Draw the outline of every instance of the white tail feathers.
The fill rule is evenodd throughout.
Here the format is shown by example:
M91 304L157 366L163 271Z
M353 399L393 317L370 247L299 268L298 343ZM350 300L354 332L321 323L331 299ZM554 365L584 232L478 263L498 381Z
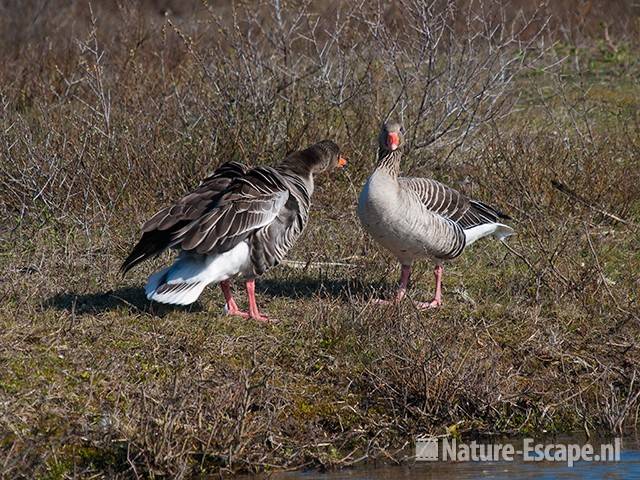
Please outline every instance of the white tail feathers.
M162 283L164 283L167 272L169 271L171 267L167 267L152 274L149 278L145 287L145 293L148 299L152 299L152 297L155 292Z
M164 276L164 270L151 276L148 283L144 289L148 299L167 304L188 305L196 301L208 283L209 282L194 282L190 283L184 282L182 283L169 281L167 284L162 282L162 276ZM160 279L154 277L161 273Z
M466 241L466 246L470 245L478 239L491 235L496 239L503 240L510 236L515 234L515 231L509 226L499 223L487 223L464 230Z
M513 235L515 235L515 231L510 227L506 225L502 224L497 224L496 223L497 227L493 234L493 237L501 241L502 241L509 237Z
M228 279L244 271L249 262L249 248L247 242L241 242L229 251L215 255L198 255L186 253L182 253L172 265L151 275L145 287L145 292L148 299L163 303L183 305L187 305L196 301L206 286L211 283L218 283Z

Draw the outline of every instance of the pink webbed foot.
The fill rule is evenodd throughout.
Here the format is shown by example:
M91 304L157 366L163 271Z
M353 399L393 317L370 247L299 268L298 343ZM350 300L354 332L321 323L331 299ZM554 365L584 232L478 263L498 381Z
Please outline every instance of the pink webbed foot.
M249 318L250 314L247 312L240 310L237 305L233 301L230 305L230 303L225 303L224 310L226 315L234 316L238 316L244 318Z
M248 312L245 312L239 309L232 295L231 289L231 285L229 281L222 281L220 284L225 300L224 312L228 315L241 317L246 318L250 316Z
M268 317L267 315L264 315L259 311L255 297L255 280L251 279L246 282L246 288L248 296L249 304L249 317L258 321L266 323L275 323L278 321L276 319Z
M277 323L278 321L277 319L273 318L261 313L257 307L255 303L250 301L248 317L260 322L272 324L273 323Z
M399 287L395 298L392 300L373 299L372 303L379 305L399 304L405 296L411 273L411 266L403 265L401 271L401 275ZM441 285L443 270L442 265L436 265L434 272L436 283L436 290L434 299L429 302L413 302L417 309L424 310L437 308L442 305L442 300Z
M442 265L437 264L435 268L434 272L436 284L436 288L435 295L434 299L429 302L413 302L418 309L423 310L438 308L442 305L442 295L441 288L443 269Z
M372 304L377 305L394 305L398 303L396 300L388 300L377 298L371 300Z
M433 299L432 301L428 302L414 302L414 305L420 310L425 310L438 308L442 305L442 301L437 299Z
M401 274L400 283L396 294L393 300L375 299L372 300L372 303L378 305L397 305L402 301L405 296L411 272L411 267L409 266L403 265L401 269Z
M260 322L268 324L273 324L278 322L278 320L274 318L270 317L259 312L257 312L253 314L249 314L249 317Z
M442 302L435 299L431 300L433 301L427 302L421 302L415 301L413 302L414 306L420 310L425 310L437 308L441 306ZM377 299L377 298L370 301L375 305L398 305L402 299L387 300L383 299Z

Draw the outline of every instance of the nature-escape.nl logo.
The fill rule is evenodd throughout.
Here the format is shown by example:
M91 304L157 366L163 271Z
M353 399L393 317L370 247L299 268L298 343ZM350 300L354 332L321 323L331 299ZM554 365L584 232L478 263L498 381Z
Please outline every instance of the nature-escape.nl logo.
M519 457L526 462L548 461L553 462L566 462L570 468L577 461L611 462L620 460L621 439L616 437L612 443L603 443L595 447L591 444L553 443L541 443L529 438L522 439L522 448L517 447L512 443L497 443L459 442L455 439L432 437L424 435L416 437L416 461L493 462L503 461L510 462Z

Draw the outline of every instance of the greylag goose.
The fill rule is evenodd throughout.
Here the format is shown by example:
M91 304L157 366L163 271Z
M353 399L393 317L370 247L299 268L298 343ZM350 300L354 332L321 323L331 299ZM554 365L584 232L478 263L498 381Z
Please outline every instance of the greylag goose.
M510 218L496 209L479 201L469 199L461 193L434 180L399 176L404 129L397 123L384 124L379 136L378 162L377 167L366 183L360 195L357 212L364 229L378 242L392 253L401 263L400 286L393 302L399 302L404 298L409 281L413 261L420 258L430 258L435 264L436 294L431 302L415 304L421 308L432 308L442 305L441 285L444 261L456 258L470 245L479 239L490 235L501 240L515 233L513 229L499 221Z
M255 298L255 279L280 262L301 234L309 217L310 199L314 189L314 174L325 170L332 164L342 168L346 163L336 144L329 140L324 140L303 150L290 154L276 167L262 166L250 169L236 162L225 163L195 189L170 206L161 210L143 225L141 238L121 267L123 274L139 263L172 247L179 250L179 255L172 265L151 275L145 288L147 298L162 303L185 305L194 303L208 284L219 282L225 299L225 310L228 314L268 321L268 317L260 313ZM245 280L249 304L248 314L239 309L232 295L230 280L238 276Z

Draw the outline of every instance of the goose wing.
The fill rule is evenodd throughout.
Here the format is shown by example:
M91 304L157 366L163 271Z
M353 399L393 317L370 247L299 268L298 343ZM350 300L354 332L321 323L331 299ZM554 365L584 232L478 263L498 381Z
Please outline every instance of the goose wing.
M174 204L161 210L151 217L142 227L143 234L155 231L170 231L177 225L197 219L215 203L218 197L230 184L233 180L242 176L246 173L246 168L242 164L235 162L227 162L221 166L212 174L205 178L195 190L182 197Z
M246 167L237 162L228 162L222 165L202 181L196 189L181 198L172 205L162 209L150 218L142 227L142 237L121 266L121 271L125 273L136 265L149 258L157 255L174 244L173 239L174 233L200 217L217 203L222 192L226 190L233 181L246 173Z
M173 243L180 246L183 250L192 251L199 254L211 254L220 253L228 250L247 238L252 233L268 225L275 220L289 197L289 192L279 173L269 167L259 167L249 172L244 176L236 180L221 196L215 207L201 217L172 234Z
M143 235L123 264L121 270L125 273L134 266L148 258L159 254L167 248L177 247L198 253L211 253L228 250L247 237L252 231L271 222L288 197L288 192L275 171L267 167L260 167L247 172L244 166L235 162L229 162L218 169L201 183L199 187L179 200L174 204L160 211L142 226Z
M510 219L507 215L482 202L469 199L461 193L435 180L422 178L400 177L399 181L402 188L411 192L420 200L423 205L431 211L458 224L462 229L466 230L483 224L497 222L501 219Z

